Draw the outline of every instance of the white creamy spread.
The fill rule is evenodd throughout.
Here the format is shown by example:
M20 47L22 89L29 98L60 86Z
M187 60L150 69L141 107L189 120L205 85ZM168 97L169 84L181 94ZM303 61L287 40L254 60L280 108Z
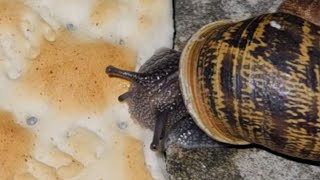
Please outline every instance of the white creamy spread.
M137 68L143 64L159 47L172 47L173 28L171 0L71 0L67 1L57 0L0 0L0 156L0 160L5 162L0 171L0 179L70 179L74 180L101 179L165 179L165 170L162 159L148 149L152 133L137 126L130 117L126 103L117 103L117 97L128 90L129 83L124 80L108 77L105 73L105 69L108 64L131 70Z

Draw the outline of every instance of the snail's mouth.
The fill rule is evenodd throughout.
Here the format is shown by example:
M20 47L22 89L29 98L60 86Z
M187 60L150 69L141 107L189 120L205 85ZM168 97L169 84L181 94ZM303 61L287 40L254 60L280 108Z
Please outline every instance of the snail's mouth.
M118 1L100 1L60 2L51 0L39 1L16 0L12 1L1 0L0 5L0 144L0 157L3 167L0 171L0 179L28 178L35 179L90 179L94 178L105 179L150 179L152 175L146 165L141 142L129 136L139 137L142 131L134 128L126 106L117 102L117 96L128 89L129 83L115 78L109 78L104 72L107 65L111 64L134 71L136 64L140 64L158 48L162 46L172 46L172 28L171 5L169 1L149 2L135 0L125 3ZM161 34L162 39L153 39L150 32ZM134 6L137 11L118 11L122 8L131 10Z

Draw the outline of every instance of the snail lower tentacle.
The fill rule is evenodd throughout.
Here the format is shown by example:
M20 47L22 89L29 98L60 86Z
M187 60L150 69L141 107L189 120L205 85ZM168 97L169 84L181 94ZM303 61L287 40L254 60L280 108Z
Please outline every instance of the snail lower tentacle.
M118 101L121 102L125 101L127 99L131 96L132 96L132 92L131 91L127 91L129 92L126 92L118 97Z
M160 140L163 139L164 133L165 124L167 119L167 113L165 112L161 112L163 113L158 113L158 116L156 118L155 126L154 130L153 139L150 145L150 149L154 151L160 150L159 149L160 145Z

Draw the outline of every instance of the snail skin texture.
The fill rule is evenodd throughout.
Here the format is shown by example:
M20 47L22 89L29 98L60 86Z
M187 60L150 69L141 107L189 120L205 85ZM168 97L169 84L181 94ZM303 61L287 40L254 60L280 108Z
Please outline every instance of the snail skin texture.
M158 51L137 73L121 70L111 67L107 67L107 73L129 79L132 83L130 90L119 98L128 102L131 115L143 126L154 130L154 139L151 145L152 150L161 147L159 139L163 139L173 124L188 116L184 104L198 126L208 135L218 141L230 144L241 145L253 143L258 144L280 153L295 157L316 161L320 160L320 37L319 18L317 9L320 5L319 1L297 1L289 0L284 2L276 13L262 15L238 22L228 21L219 21L206 25L193 35L184 49L180 58L178 52L166 49ZM295 12L292 7L299 7Z

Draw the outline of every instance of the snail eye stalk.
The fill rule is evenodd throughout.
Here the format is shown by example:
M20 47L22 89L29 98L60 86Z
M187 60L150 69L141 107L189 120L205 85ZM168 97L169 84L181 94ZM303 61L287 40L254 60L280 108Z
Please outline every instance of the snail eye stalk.
M118 77L129 80L129 81L138 83L146 81L146 77L144 74L130 71L123 70L110 65L106 69L106 74ZM123 94L118 97L118 101L122 102L123 101L124 101L131 96L132 96L133 93L129 91Z
M111 75L126 79L132 82L139 82L144 80L145 78L144 74L130 71L123 70L115 67L113 66L108 66L106 69L106 73L109 75Z

